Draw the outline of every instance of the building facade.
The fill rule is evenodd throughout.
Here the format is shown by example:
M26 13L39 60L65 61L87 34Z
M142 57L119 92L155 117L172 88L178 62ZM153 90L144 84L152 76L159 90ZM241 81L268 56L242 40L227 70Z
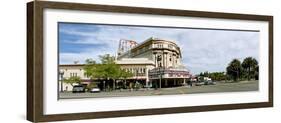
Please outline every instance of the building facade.
M88 84L92 81L89 80L91 79L86 76L85 77L84 70L84 64L79 64L75 63L73 64L69 64L59 65L59 90L62 91L71 91L73 87L72 86L72 85L61 82L63 81L63 78L68 78L72 77L77 76L81 78L82 83L87 84Z
M124 46L120 45L118 50L118 52L116 60L118 61L122 61L125 59L132 59L130 60L136 59L135 61L140 58L144 58L147 59L146 62L141 64L150 64L152 65L145 70L147 70L146 81L145 85L148 87L155 86L159 88L166 87L185 85L189 80L191 76L190 72L188 71L182 63L182 57L180 48L177 44L172 41L155 38L152 37L139 44L133 43L133 46ZM125 63L122 67L126 67ZM121 45L124 42L120 41ZM125 47L130 47L128 48L123 48ZM132 41L129 41L130 44ZM123 49L128 49L126 50Z
M133 77L127 79L132 82L136 82L141 83L145 87L153 87L157 88L178 86L186 85L189 80L191 76L190 72L185 67L182 63L182 58L181 51L178 45L172 41L164 40L156 38L150 38L139 44L134 41L128 40L120 40L119 46L116 57L116 64L119 64L121 68L129 72L133 73ZM59 67L60 71L66 72L64 77L69 77L75 75L80 76L83 82L85 83L89 82L89 78L84 75L83 64L70 64L68 65L60 65Z

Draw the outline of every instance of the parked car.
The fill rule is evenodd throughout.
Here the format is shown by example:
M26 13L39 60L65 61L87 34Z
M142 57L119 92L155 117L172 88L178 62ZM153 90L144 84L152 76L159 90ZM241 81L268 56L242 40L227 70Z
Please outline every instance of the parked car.
M204 85L206 83L203 81L198 81L194 83L196 84L194 85L199 86Z
M208 80L203 83L206 85L215 85L217 83L212 81L212 80Z
M100 89L98 88L92 88L90 91L90 93L96 93L100 92Z
M81 85L75 85L74 87L73 85L72 93L85 93L85 88L86 90L85 86Z

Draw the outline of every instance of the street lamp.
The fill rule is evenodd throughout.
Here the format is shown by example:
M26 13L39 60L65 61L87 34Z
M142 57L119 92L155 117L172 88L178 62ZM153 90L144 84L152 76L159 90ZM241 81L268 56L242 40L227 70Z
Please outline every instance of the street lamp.
M61 83L61 92L63 92L63 79L64 71L62 70L59 71L61 81L60 85Z

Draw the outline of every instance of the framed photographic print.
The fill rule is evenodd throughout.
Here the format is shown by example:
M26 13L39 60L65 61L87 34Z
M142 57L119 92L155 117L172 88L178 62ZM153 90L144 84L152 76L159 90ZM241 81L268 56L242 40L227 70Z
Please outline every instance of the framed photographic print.
M27 4L27 120L35 122L42 122L68 120L148 115L192 112L222 110L267 107L273 107L273 17L265 15L254 15L165 9L101 5L81 3L73 3L34 1Z

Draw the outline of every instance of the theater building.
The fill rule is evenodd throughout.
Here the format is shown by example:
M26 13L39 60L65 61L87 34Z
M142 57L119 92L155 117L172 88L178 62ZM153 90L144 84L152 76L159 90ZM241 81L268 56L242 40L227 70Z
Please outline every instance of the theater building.
M132 61L138 61L139 58L146 59L141 63L147 67L143 67L146 71L145 79L146 81L145 85L148 87L155 86L159 88L176 86L185 85L189 80L191 76L190 72L188 71L182 63L182 56L181 51L178 45L172 41L155 38L150 38L145 41L139 44L133 41L124 40L120 40L120 42L117 57L117 64L122 63L122 61L126 61L131 58L132 62L130 63L135 63ZM121 64L122 68L129 69L134 66L128 67L127 65L129 64ZM141 69L137 68L134 72L138 73ZM127 43L130 46L126 46Z
M119 64L121 68L131 72L134 76L128 79L133 82L137 82L141 83L145 87L154 87L158 88L179 86L186 85L189 80L191 76L189 71L182 63L182 56L180 48L176 43L172 41L155 38L150 38L139 44L135 41L129 40L120 40L119 45L116 56L116 64ZM72 65L60 65L60 70L65 71L67 76L71 76L71 74L77 75L81 77L83 81L87 82L90 79L83 75L83 65L76 65L74 64Z

